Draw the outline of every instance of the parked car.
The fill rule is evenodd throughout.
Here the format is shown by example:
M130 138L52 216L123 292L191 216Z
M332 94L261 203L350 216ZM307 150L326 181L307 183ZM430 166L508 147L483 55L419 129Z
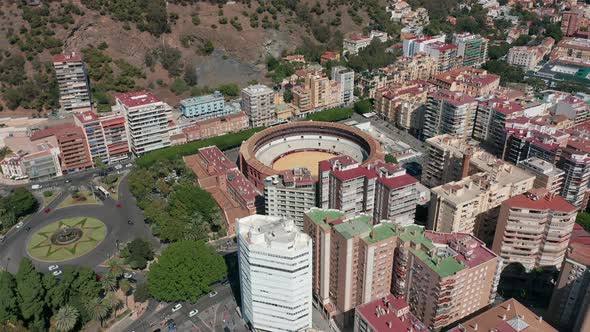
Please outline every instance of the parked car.
M189 313L189 317L193 317L199 313L200 312L196 309L192 310Z
M172 308L172 312L175 312L179 310L183 307L182 304L178 303Z
M35 184L31 186L31 189L36 190L41 189L42 187L42 186L38 184Z
M59 268L59 266L57 265L52 265L48 267L49 272L50 271L53 271Z
M211 298L216 296L218 293L215 291L213 291L209 293L209 297Z
M135 273L127 272L126 271L123 275L125 279L129 279L133 277Z
M129 168L133 166L133 164L129 163L124 166L128 168Z
M18 222L15 226L15 228L19 229L20 228L25 224L21 221L22 222Z
M4 242L5 238L5 235L0 235L0 242Z
M58 276L62 274L62 270L57 270L52 273L54 276Z
M63 182L65 183L69 183L72 181L68 179Z
M25 231L28 232L32 229L30 228L32 227L28 226L26 228L25 226Z

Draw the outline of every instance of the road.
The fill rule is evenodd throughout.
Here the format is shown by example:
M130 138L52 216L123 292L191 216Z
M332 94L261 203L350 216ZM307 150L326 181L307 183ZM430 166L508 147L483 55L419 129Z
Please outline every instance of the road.
M28 256L26 248L30 236L39 229L55 221L65 218L84 216L92 217L103 221L107 227L107 235L104 241L88 254L59 265L86 266L94 268L118 252L117 241L121 244L139 237L149 240L158 248L159 242L153 236L148 226L144 222L142 211L136 206L134 198L129 191L127 178L120 183L120 201L115 201L110 198L106 198L101 205L80 205L57 209L57 206L69 195L69 188L64 189L55 200L50 203L47 207L26 218L23 226L18 229L14 228L7 233L5 239L0 245L0 265L7 270L14 273L18 270L18 266L21 259ZM77 187L82 185L91 186L92 173L87 173L83 176L77 177L69 183L66 187ZM32 259L35 266L41 271L46 271L48 266L53 264ZM131 225L127 224L128 219L135 222ZM64 187L64 181L60 180L59 184ZM26 231L27 227L30 227L30 231ZM44 184L49 186L50 181Z

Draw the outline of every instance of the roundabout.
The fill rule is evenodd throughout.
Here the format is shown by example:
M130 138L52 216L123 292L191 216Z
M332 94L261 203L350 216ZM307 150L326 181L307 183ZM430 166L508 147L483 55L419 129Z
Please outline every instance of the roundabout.
M30 256L37 260L45 262L61 262L80 257L90 252L98 246L105 238L107 234L107 226L101 221L95 218L85 217L76 217L63 219L50 223L34 233L29 240L27 246L27 250Z

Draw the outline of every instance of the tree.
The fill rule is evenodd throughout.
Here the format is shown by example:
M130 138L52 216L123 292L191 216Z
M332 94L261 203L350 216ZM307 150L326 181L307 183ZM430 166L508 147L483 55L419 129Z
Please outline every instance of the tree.
M131 284L128 279L125 279L120 281L119 286L120 290L122 291L125 296L125 306L127 306L127 298L131 289L132 289Z
M197 85L198 81L198 78L196 69L194 64L186 64L184 70L184 80L189 86L193 86Z
M36 326L44 326L45 318L44 319L45 303L44 297L45 295L45 290L42 283L41 274L35 270L30 260L25 258L20 261L19 269L16 275L16 284L17 282L16 292L18 297L18 301L22 317L29 326L33 325Z
M113 312L113 315L116 316L117 314L117 310L122 307L122 302L121 300L114 291L112 291L107 293L103 299L103 302L108 309Z
M133 295L134 295L134 301L142 303L148 300L150 297L149 289L147 283L140 283L142 284L138 284Z
M15 216L17 219L25 216L31 213L35 212L38 206L38 202L33 194L25 188L20 187L20 188L15 189L13 193L2 199L0 199L0 209L4 208L4 209L13 211Z
M153 249L149 241L141 239L134 239L123 249L121 254L125 259L126 264L130 265L132 269L143 269L147 266L147 261L151 261L154 257Z
M109 261L107 265L108 273L113 275L117 278L121 276L124 272L124 270L122 262L118 259L113 259Z
M153 297L162 301L196 301L199 296L210 291L210 285L225 278L227 274L227 268L223 258L211 247L206 244L202 241L181 241L172 244L163 251L162 255L157 262L153 264L148 274L148 284L149 290Z
M108 315L109 308L107 307L99 297L95 297L86 303L86 308L91 318L92 319L100 322L101 326L103 325L103 321Z
M103 289L105 292L109 292L114 291L117 287L117 277L112 273L109 272L103 276L101 280L101 284Z
M0 271L0 322L16 322L19 314L18 301L16 294L15 295L16 283L14 277L8 272L4 271Z
M586 212L579 212L576 217L576 223L582 226L585 230L590 232L590 213Z
M101 157L98 156L93 159L94 165L99 170L102 175L106 169L106 166L104 162Z
M54 317L54 321L55 327L58 331L63 332L68 332L74 329L77 323L79 316L79 311L75 308L69 305L65 305L65 306L59 309L57 313Z
M228 84L224 84L219 86L218 90L226 96L234 97L239 95L240 91L239 87L234 83L230 83Z
M362 99L364 100L357 101L354 105L354 111L359 114L363 114L371 112L372 108L372 103L370 99Z
M384 160L384 161L388 163L392 163L397 164L398 162L396 158L391 154L386 154Z
M293 99L294 98L293 93L291 89L286 89L283 94L283 98L285 102L290 103Z

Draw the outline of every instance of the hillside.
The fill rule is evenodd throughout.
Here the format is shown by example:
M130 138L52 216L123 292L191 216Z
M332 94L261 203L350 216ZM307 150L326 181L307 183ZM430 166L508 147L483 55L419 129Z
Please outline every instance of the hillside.
M56 107L58 94L50 65L52 55L67 50L82 50L87 60L95 99L106 109L114 92L148 88L171 104L176 104L180 98L228 83L244 86L252 81L269 82L265 75L265 60L268 55L279 56L300 47L307 53L340 48L343 36L347 33L374 27L396 32L398 27L391 25L379 0L323 0L317 1L299 0L245 1L222 5L215 3L177 0L166 3L162 0L76 0L68 3L44 1L41 7L29 7L17 1L0 4L0 88L2 116L43 113Z

